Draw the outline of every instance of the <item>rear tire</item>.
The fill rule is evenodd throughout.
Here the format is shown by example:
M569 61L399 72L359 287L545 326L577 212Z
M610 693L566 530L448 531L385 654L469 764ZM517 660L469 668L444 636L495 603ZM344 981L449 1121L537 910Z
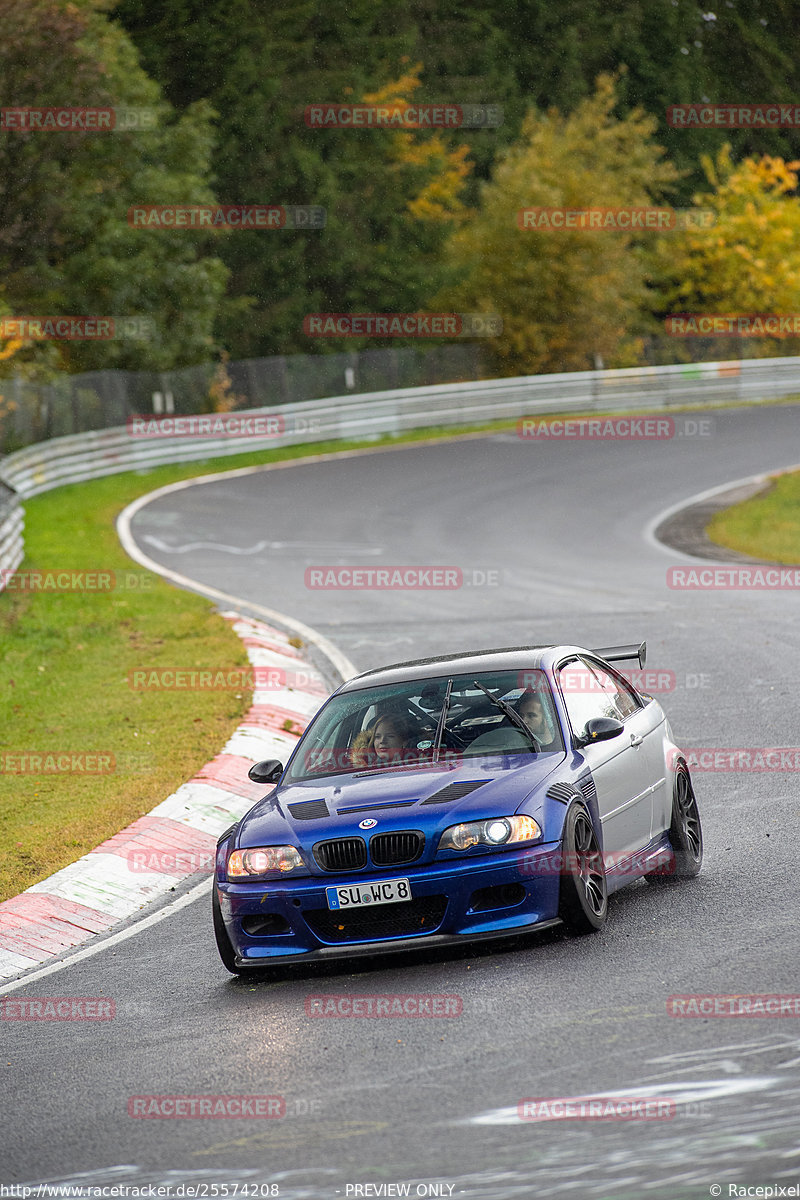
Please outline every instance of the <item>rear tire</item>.
M218 891L215 883L212 887L212 911L214 932L218 951L223 964L232 975L241 975L244 969L236 965L234 950L226 929L220 906Z
M589 813L583 805L575 804L567 812L562 839L562 870L559 901L559 915L569 934L582 935L595 932L603 928L607 919L607 883L603 858Z

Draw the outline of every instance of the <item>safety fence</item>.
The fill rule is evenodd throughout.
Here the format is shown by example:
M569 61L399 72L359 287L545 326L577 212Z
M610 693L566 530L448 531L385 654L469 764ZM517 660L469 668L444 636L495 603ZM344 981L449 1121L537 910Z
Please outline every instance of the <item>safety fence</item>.
M800 393L800 357L686 364L473 381L340 396L200 417L177 414L146 419L129 419L127 425L58 438L26 447L0 460L0 481L5 484L5 500L0 492L0 570L18 565L22 550L22 515L18 501L56 487L126 471L313 442L371 438L428 428L516 419L537 413L594 412L658 409L777 399Z

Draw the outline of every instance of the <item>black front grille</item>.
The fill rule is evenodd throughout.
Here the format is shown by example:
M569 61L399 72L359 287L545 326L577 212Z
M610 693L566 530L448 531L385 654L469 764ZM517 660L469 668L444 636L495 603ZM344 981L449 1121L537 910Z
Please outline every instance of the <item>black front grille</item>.
M327 805L324 799L291 803L288 806L289 811L294 818L298 820L304 820L323 819L329 816Z
M317 843L313 848L313 853L316 861L322 870L333 872L340 871L351 871L363 868L367 862L366 842L361 837L351 837L332 840Z
M409 902L395 903L348 911L320 909L303 911L303 917L314 934L322 941L332 943L379 940L384 938L420 935L432 932L442 923L447 906L447 896L420 897Z
M468 794L490 780L479 780L477 781L459 781L449 784L423 801L422 804L441 804L457 800Z
M406 864L416 861L422 854L424 847L424 835L417 831L403 831L377 834L370 839L370 855L373 863L377 866L384 866Z

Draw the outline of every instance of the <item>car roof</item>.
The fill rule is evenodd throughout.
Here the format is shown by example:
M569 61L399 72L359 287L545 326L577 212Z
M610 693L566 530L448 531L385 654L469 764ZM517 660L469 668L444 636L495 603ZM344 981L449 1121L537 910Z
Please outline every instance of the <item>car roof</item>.
M580 647L547 644L510 647L470 651L415 660L393 664L361 673L349 680L339 689L339 693L361 690L369 687L467 673L471 671L478 672L545 668L567 653L592 653Z

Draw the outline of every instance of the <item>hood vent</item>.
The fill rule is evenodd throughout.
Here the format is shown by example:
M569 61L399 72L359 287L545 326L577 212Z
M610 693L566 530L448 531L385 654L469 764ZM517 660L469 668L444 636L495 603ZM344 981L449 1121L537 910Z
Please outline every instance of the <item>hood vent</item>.
M351 806L336 809L339 815L361 812L368 812L391 808L407 807L418 803L417 799L395 801Z
M476 789L491 781L489 780L479 780L475 781L458 781L447 785L420 803L424 804L442 804L457 800L469 794Z
M330 816L325 799L316 800L298 802L288 804L288 809L292 817L299 821L308 820L323 819Z

